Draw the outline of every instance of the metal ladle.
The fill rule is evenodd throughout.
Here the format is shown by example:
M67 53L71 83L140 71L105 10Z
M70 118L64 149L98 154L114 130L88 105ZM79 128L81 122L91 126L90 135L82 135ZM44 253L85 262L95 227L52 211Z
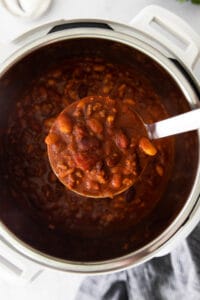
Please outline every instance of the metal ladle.
M200 109L197 109L190 111L183 114L150 124L145 124L140 116L136 111L135 113L137 117L140 121L139 122L141 129L143 128L144 133L146 129L146 136L151 140L159 139L173 135L190 131L200 128ZM81 193L74 188L68 188L73 191L84 196L97 198L108 197L112 197L123 192L132 186L130 184L129 186L120 188L108 195L102 194L100 193L96 195L92 195ZM49 159L51 166L55 173L58 177L61 182L65 185L65 182L57 175L55 163L56 162L52 163L51 156L49 151L51 146L48 145L48 151ZM133 185L140 178L143 173L145 166L141 171L136 181L131 184ZM75 104L71 104L70 106L65 109L65 111L69 111ZM102 102L103 97L100 97L100 98ZM79 101L84 101L83 99Z
M200 128L200 109L196 109L179 115L174 117L169 118L152 124L144 124L146 128L147 132L148 135L150 139L159 139L165 137L195 130Z

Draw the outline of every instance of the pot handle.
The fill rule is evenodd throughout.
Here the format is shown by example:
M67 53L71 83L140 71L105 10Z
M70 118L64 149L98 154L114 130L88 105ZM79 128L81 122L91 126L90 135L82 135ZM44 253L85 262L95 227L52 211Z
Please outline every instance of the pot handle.
M165 46L174 54L190 69L194 69L196 63L200 55L200 37L186 22L176 15L165 9L156 5L150 5L143 9L130 23L130 25L137 29L144 32L151 37L157 40L161 44Z
M37 264L33 262L32 262L27 258L18 253L14 248L5 241L3 237L0 236L0 277L3 279L18 285L25 285L25 284L33 281L42 273L43 269Z

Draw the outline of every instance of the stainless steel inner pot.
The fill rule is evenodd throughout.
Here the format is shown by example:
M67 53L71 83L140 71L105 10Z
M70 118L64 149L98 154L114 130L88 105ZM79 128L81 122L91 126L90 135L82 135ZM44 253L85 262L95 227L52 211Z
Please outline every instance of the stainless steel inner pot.
M47 35L43 36L44 28L38 29L38 33L30 39L26 37L27 43L8 58L0 67L0 98L1 108L0 112L1 140L3 131L6 127L9 112L17 98L23 90L38 73L52 65L61 63L64 58L78 55L82 53L94 53L130 66L133 61L145 56L146 64L141 66L147 74L148 70L148 64L153 64L157 75L156 80L152 77L152 83L157 91L164 94L163 103L171 115L175 115L198 106L199 96L199 87L189 71L179 63L175 56L168 58L167 49L163 52L147 44L145 36L130 27L110 22L81 21L76 23L70 22L60 25L52 26ZM57 247L61 241L56 237L49 234L27 217L26 212L21 209L6 192L3 180L0 176L0 215L1 219L0 232L7 244L31 259L47 266L62 270L83 273L96 273L107 272L121 269L141 263L153 257L169 250L171 246L181 235L186 236L198 221L199 173L199 132L195 132L182 134L175 137L175 162L173 171L164 195L152 215L154 219L151 226L161 228L157 235L152 235L152 239L146 244L134 251L120 256L98 261L76 261L64 256L64 252ZM171 86L175 89L180 96L172 102ZM162 79L168 80L168 90L162 91ZM1 149L1 160L5 157Z

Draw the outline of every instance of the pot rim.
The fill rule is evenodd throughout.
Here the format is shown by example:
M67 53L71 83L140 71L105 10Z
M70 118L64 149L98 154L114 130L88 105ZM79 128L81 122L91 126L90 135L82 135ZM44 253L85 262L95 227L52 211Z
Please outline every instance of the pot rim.
M189 196L181 211L167 228L159 235L148 244L137 250L126 255L111 259L102 261L90 262L84 262L72 261L61 259L51 256L39 251L22 241L16 236L0 221L0 233L16 250L33 261L49 267L69 272L93 274L106 273L120 270L140 264L148 260L163 251L166 247L171 245L177 238L179 231L185 237L194 227L197 223L198 219L193 217L193 226L189 227L190 222L185 223L198 203L198 195L199 197L198 187L200 184L200 166L199 162L200 152L199 148L198 159L198 165L195 179ZM115 41L131 47L145 54L150 57L160 65L175 81L181 89L184 95L192 108L196 108L197 104L198 98L187 79L168 57L164 55L158 50L146 43L142 40L135 36L120 32L97 28L77 28L75 29L69 29L47 35L28 43L22 48L12 54L0 67L0 77L11 67L17 62L32 52L38 49L57 42L71 39L84 38L96 38ZM132 30L134 31L133 27L125 26ZM198 131L198 139L200 139L200 131ZM184 231L180 230L184 223ZM199 206L196 210L200 210ZM119 27L121 25L116 23Z

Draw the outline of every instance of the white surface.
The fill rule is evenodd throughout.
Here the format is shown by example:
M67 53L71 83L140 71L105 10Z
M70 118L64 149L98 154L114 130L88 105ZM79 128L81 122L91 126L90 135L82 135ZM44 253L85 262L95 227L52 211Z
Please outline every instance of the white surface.
M1 279L0 282L0 299L3 300L72 300L75 296L79 286L82 280L82 275L68 274L61 272L50 270L46 270L34 281L24 286L20 286L12 284L5 280Z
M113 20L127 23L144 7L151 4L157 4L169 9L184 19L200 34L200 6L191 5L190 3L186 3L182 4L175 0L167 0L169 1L157 0L153 1L149 0L54 0L50 10L41 18L33 21L24 20L10 15L4 8L0 6L0 42L6 42L14 38L18 35L35 26L54 20L63 18L67 19L80 18L100 18ZM23 287L17 286L0 279L0 298L3 300L34 300L38 299L45 300L73 300L78 287L82 279L82 275L73 275L51 270L45 270L35 281L28 285Z
M0 7L0 40L6 40L10 39L14 36L37 25L58 19L88 18L88 17L108 19L127 23L144 7L151 4L157 4L162 6L171 10L187 21L190 25L194 27L200 35L200 8L196 5L192 5L189 3L180 3L176 0L169 0L165 1L161 0L90 0L54 0L50 10L42 17L37 20L31 21L26 21L13 16L6 12L4 8Z
M46 12L50 5L52 0L28 0L30 1L24 0L1 0L5 7L5 8L9 10L13 15L22 17L27 18L35 19L36 18L43 15Z

